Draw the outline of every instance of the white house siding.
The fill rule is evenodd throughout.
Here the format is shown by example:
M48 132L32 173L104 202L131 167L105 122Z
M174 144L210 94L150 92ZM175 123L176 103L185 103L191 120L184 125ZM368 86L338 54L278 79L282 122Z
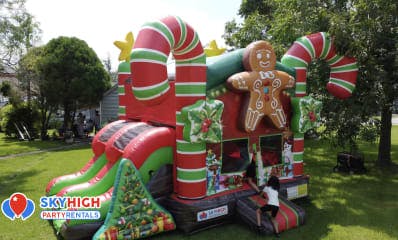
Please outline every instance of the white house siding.
M119 86L115 85L110 89L104 93L103 97L100 103L100 112L101 126L103 126L112 121L114 121L118 119L118 107L119 103L118 94L118 87Z

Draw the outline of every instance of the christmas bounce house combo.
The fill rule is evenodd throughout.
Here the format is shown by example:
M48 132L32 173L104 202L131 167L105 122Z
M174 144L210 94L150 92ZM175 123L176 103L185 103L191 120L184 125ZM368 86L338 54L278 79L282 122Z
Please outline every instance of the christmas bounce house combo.
M316 33L297 39L278 63L271 44L263 40L252 43L245 48L222 54L214 42L204 49L195 30L178 17L169 17L145 24L139 33L135 42L131 33L126 36L126 41L114 42L121 50L118 73L119 89L119 120L108 124L95 135L92 143L93 157L79 172L52 179L46 190L48 196L99 196L101 200L100 220L53 220L54 228L66 239L78 239L91 236L95 239L137 239L177 228L188 234L240 218L251 227L256 227L256 208L264 203L244 180L247 168L252 160L256 162L257 184L263 187L271 175L278 176L281 182L280 197L280 210L274 220L279 232L302 225L305 219L305 211L290 200L308 196L309 177L303 170L304 133L318 125L320 118L321 102L306 95L306 68L313 59L324 59L330 67L330 79L326 87L328 91L336 97L342 99L349 97L355 87L357 68L355 59L337 55L331 37L325 33ZM271 219L263 216L264 234L273 234ZM167 63L171 52L175 63Z

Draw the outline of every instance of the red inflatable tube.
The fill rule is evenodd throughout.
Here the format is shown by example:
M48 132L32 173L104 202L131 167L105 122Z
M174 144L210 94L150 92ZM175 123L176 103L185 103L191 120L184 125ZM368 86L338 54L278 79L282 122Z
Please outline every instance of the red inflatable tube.
M132 160L136 168L139 169L148 157L155 151L160 148L165 147L173 147L175 150L175 133L174 129L165 127L157 127L148 130L139 135L139 136L130 142L126 147L124 153L122 157Z
M296 96L300 97L306 95L306 77L308 64L313 60L318 58L326 61L330 68L330 78L326 87L329 92L336 97L342 99L350 97L355 88L358 70L356 59L350 57L337 55L333 41L333 40L327 33L321 32L302 37L296 40L292 46L282 58L281 62L286 65L296 69Z

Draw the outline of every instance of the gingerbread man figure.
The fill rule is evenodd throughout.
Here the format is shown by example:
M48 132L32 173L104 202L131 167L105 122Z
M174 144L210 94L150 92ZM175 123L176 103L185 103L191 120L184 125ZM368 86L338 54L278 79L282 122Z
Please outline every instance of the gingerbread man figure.
M264 116L267 116L273 125L279 129L286 129L286 116L281 105L280 94L285 89L294 87L295 81L293 77L286 73L281 71L275 70L276 61L276 57L272 47L267 41L257 41L249 45L245 50L243 58L243 62L246 72L237 73L233 75L227 80L227 84L230 89L240 92L249 92L249 100L246 109L244 121L243 125L246 132L253 132L257 127Z

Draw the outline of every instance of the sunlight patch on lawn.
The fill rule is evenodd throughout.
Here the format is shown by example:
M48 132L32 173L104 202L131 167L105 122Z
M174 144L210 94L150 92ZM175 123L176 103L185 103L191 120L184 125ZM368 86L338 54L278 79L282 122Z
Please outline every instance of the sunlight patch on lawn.
M330 232L325 237L320 239L339 239L339 240L343 239L358 240L369 239L392 240L397 239L379 230L370 228L371 227L353 226L344 226L332 224L328 226L330 230Z

